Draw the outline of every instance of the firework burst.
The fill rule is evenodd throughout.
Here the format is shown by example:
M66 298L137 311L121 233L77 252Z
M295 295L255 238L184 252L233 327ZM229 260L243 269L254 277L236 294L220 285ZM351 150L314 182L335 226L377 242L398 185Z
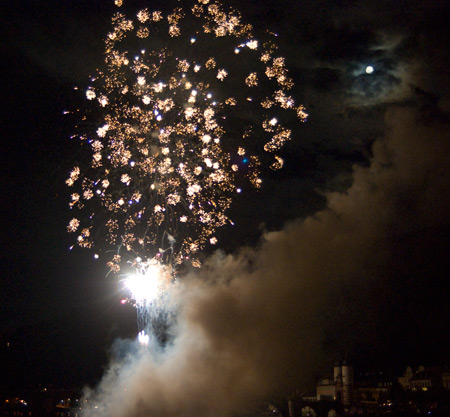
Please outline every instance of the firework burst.
M273 169L280 169L284 162L277 153L293 135L285 122L295 117L303 121L307 116L302 106L295 103L289 92L293 85L283 57L278 54L273 35L267 34L267 40L261 41L254 36L252 26L243 23L240 14L214 1L199 0L190 7L178 7L166 13L141 9L133 19L118 11L112 19L112 29L105 39L105 65L93 78L85 94L90 106L83 120L94 128L79 134L80 143L91 157L88 164L73 167L67 182L73 189L70 206L76 213L68 226L69 232L76 233L78 246L89 248L104 240L112 248L122 247L130 258L157 259L163 264L177 265L189 258L198 267L197 253L209 244L217 245L216 230L230 222L227 212L235 195L246 182L255 187L261 187L261 167L266 164ZM119 271L124 256L122 251L109 259L108 266L115 272Z

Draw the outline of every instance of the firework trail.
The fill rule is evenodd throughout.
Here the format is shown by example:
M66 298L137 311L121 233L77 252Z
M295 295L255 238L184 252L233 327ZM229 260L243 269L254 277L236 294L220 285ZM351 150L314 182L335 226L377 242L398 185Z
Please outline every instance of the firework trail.
M261 41L254 36L251 25L242 23L239 13L214 1L199 0L188 7L177 7L167 13L142 9L132 19L117 11L112 20L112 29L105 39L105 67L98 72L85 92L90 106L82 121L82 126L93 125L94 129L80 132L79 139L90 159L87 163L74 166L66 183L74 189L69 206L77 212L68 225L68 231L77 234L77 245L88 249L104 241L116 253L107 262L112 272L118 272L125 261L131 260L142 282L148 280L149 270L160 268L164 277L143 296L143 285L133 285L142 293L133 295L137 305L151 304L162 292L176 266L187 261L196 266L201 266L196 254L208 245L217 245L216 230L230 222L227 213L234 197L248 184L255 187L261 187L261 172L267 164L273 169L280 169L284 162L277 153L291 137L289 122L294 117L304 121L307 116L302 105L298 105L288 93L293 84L282 56L278 55L273 34L268 33L266 40Z

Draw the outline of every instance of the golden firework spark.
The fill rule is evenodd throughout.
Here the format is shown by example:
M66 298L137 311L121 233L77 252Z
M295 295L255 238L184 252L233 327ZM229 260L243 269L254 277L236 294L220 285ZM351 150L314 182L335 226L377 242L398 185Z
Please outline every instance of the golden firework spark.
M105 65L92 80L92 85L86 89L86 98L93 108L90 118L95 128L78 136L91 155L90 163L83 168L75 165L66 182L77 191L72 194L71 208L86 213L70 221L68 231L78 233L77 244L83 247L91 247L98 236L114 246L120 245L127 250L144 257L160 256L165 262L180 263L187 257L193 258L207 244L217 244L216 230L231 221L227 215L234 194L241 191L237 184L245 177L254 187L260 187L262 182L260 172L263 154L272 153L271 169L280 169L283 164L282 158L276 154L292 136L291 131L282 124L293 117L303 121L308 116L287 92L294 86L283 57L277 55L277 48L271 39L263 42L255 38L251 25L243 23L239 12L223 7L218 1L198 0L191 9L177 7L165 15L162 11L140 10L133 19L118 11L112 19L112 30L105 38ZM122 257L116 255L108 264L112 270L119 271ZM122 1L116 0L116 5L121 7Z

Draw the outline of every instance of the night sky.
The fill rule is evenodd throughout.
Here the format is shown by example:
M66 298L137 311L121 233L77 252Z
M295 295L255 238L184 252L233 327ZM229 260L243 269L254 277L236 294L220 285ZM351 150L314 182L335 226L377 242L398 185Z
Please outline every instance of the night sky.
M399 372L408 365L445 365L450 363L449 309L450 191L450 96L449 7L447 2L397 1L237 1L232 2L257 30L269 29L280 34L277 40L296 85L293 95L306 106L310 118L296 129L294 139L284 148L285 167L265 178L262 190L242 194L230 211L236 225L222 231L221 252L205 254L205 268L187 274L178 298L182 306L171 365L143 364L156 377L140 385L176 397L179 390L162 382L166 378L193 386L189 401L201 402L205 414L214 409L201 399L211 380L218 381L210 395L219 405L222 389L235 387L228 401L238 407L245 398L306 386L338 360L349 360L358 369L392 369ZM1 230L0 354L1 364L0 391L6 396L26 388L49 384L70 388L98 382L108 365L114 340L135 337L135 313L130 305L121 305L118 279L108 275L106 266L81 249L70 252L71 236L67 234L69 191L64 185L80 147L71 139L75 121L62 112L81 103L73 87L85 88L94 69L102 63L103 38L115 7L112 1L47 1L21 0L3 5L0 43L2 75ZM157 9L158 3L133 0L127 6L142 5ZM188 400L180 395L178 406L189 411ZM193 373L202 377L192 380L185 376ZM369 64L375 71L366 74Z

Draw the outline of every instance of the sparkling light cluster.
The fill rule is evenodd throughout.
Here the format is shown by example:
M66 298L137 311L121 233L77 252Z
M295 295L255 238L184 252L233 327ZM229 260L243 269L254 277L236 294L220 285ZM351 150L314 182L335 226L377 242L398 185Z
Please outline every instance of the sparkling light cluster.
M135 272L129 275L125 281L125 286L131 294L132 299L138 304L151 304L158 300L172 280L172 271L171 266L163 265L154 259L143 261L138 257L133 263L133 268Z
M293 135L284 123L294 118L305 120L307 115L288 93L293 85L283 57L276 55L277 48L271 40L262 42L254 38L251 25L242 23L239 12L225 9L218 1L199 0L190 8L175 8L166 15L161 11L140 10L132 20L119 11L112 19L113 26L105 41L105 68L97 72L85 94L92 108L82 121L96 124L91 131L83 131L78 138L91 156L88 164L74 167L66 183L74 189L69 207L86 213L71 219L67 231L77 234L77 243L82 247L92 247L96 239L104 239L111 245L148 258L159 257L160 262L178 264L188 257L195 260L195 254L207 244L217 244L216 230L230 221L226 214L234 195L245 178L255 187L261 187L261 165L265 160L264 153L272 153L271 169L280 169L283 164L282 158L276 154ZM114 272L120 269L121 256L115 255L108 265ZM122 1L116 0L116 5L121 6Z
M139 333L139 341L142 346L148 346L150 334L157 337L161 341L165 336L163 329L170 316L170 303L167 305L167 292L170 286L174 281L174 272L172 266L161 263L160 259L156 257L144 260L137 256L130 262L133 272L126 274L123 280L125 293L129 294L124 300L123 298L122 303L130 303L136 308L137 318L137 325ZM121 260L114 260L118 264Z

